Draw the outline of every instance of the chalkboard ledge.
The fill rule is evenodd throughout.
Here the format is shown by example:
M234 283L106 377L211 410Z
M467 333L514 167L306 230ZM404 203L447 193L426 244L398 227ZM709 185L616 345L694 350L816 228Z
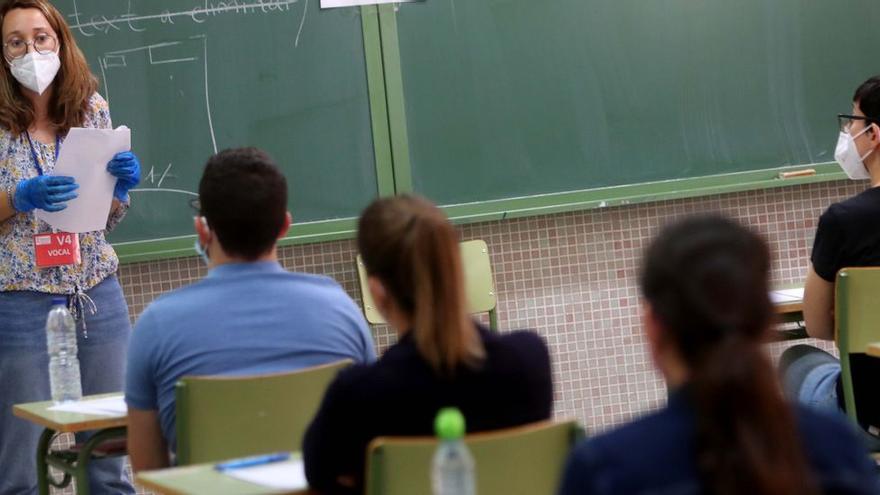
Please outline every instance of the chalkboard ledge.
M790 166L771 169L645 183L538 195L499 200L449 205L444 208L447 214L455 223L463 224L594 209L598 209L739 192L785 187L847 179L836 163L821 163L809 165ZM781 174L805 170L814 169L816 174L789 178L780 178Z
M709 176L531 196L444 206L444 210L454 223L461 224L492 221L567 212L606 208L670 200L792 186L847 179L845 175L835 163L815 164ZM116 243L114 247L122 263L140 262L180 257L194 256L193 244L195 235L147 241ZM343 218L324 221L295 224L287 237L279 242L281 246L334 241L354 238L356 230L356 218ZM816 170L816 175L780 179L781 173L803 170L808 168Z

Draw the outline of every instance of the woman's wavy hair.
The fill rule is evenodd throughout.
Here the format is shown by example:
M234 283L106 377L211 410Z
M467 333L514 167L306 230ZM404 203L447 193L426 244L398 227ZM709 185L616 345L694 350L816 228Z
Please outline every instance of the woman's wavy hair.
M63 16L52 4L45 0L6 0L0 7L0 26L2 26L9 12L16 9L37 9L42 13L58 37L61 66L53 84L53 92L49 103L48 116L57 132L64 134L72 127L81 126L85 119L89 100L96 91L98 86L97 78L91 73L84 55L77 45L72 33ZM11 74L9 63L7 60L0 75L0 124L15 134L22 134L34 123L35 112L31 101L24 96L21 86Z

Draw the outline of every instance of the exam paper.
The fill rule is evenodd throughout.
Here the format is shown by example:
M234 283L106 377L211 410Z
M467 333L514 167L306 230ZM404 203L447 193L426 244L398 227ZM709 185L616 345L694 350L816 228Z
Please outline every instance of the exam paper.
M116 395L105 398L84 400L63 403L49 407L48 410L52 411L67 412L104 416L123 416L127 414L127 407L123 395Z
M304 473L303 459L299 458L285 461L225 471L224 474L239 480L261 485L269 488L283 490L303 490L309 487Z
M404 3L418 1L420 0L321 0L321 9L331 8L369 5L396 3Z
M41 210L35 210L35 216L57 229L73 233L93 232L105 229L112 202L116 179L106 169L108 163L116 153L130 150L131 146L130 130L124 126L115 129L71 128L61 147L53 175L74 177L79 187L76 199L67 202L67 208L59 212L48 212Z
M795 288L791 289L774 290L770 292L771 301L775 304L802 301L804 290L803 288Z

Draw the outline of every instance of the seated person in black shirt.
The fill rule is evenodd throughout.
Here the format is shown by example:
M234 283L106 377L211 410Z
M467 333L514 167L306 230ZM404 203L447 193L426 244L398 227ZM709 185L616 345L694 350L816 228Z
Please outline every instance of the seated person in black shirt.
M553 397L549 353L543 340L531 332L493 333L474 323L468 313L457 233L440 210L424 199L405 196L377 200L365 210L359 221L357 243L369 277L368 286L378 309L401 337L374 365L353 367L343 371L329 387L322 404L305 437L303 447L306 474L311 488L323 493L362 493L367 445L374 437L433 435L433 419L440 408L451 406L459 408L466 418L469 433L504 428L550 419Z
M559 495L645 495L649 494L780 495L872 495L880 493L880 480L852 425L838 417L819 414L803 406L792 406L785 400L773 368L761 345L767 340L774 314L768 293L769 249L760 237L732 221L719 217L690 218L667 228L651 243L644 260L640 283L644 299L643 324L651 355L671 390L667 407L619 429L586 441L571 454Z
M863 83L854 93L852 115L840 115L841 131L835 157L850 179L870 179L870 188L851 198L831 205L819 218L804 294L804 315L807 333L813 338L834 340L834 285L837 272L844 267L880 266L880 186L880 138L880 76L875 76ZM825 351L806 345L795 345L783 353L780 366L786 391L793 398L808 405L831 411L841 411L843 402L840 374L842 370L837 359ZM872 450L880 450L880 441L876 436L880 422L880 396L875 392L880 375L880 360L863 356L854 356L852 371L859 423L875 435L864 435Z

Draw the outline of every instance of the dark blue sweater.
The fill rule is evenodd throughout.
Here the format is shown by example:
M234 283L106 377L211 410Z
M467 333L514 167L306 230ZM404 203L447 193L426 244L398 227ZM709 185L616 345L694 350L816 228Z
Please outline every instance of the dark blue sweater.
M457 406L466 418L468 433L516 426L547 419L551 416L553 395L549 352L542 338L531 332L497 334L481 328L480 333L486 352L486 360L478 370L460 368L452 378L440 378L419 354L409 332L373 365L354 366L343 371L329 387L320 409L305 436L303 450L306 473L310 486L324 494L361 493L367 444L375 437L433 435L434 416L441 407ZM336 482L341 474L354 480L354 488L344 487Z
M695 419L693 410L683 390L672 395L666 408L609 433L589 440L578 446L570 458L559 495L701 495L709 493L699 481L696 463L695 444ZM824 495L880 495L880 486L876 469L850 425L841 418L820 414L796 405L797 424L806 449L807 458Z

